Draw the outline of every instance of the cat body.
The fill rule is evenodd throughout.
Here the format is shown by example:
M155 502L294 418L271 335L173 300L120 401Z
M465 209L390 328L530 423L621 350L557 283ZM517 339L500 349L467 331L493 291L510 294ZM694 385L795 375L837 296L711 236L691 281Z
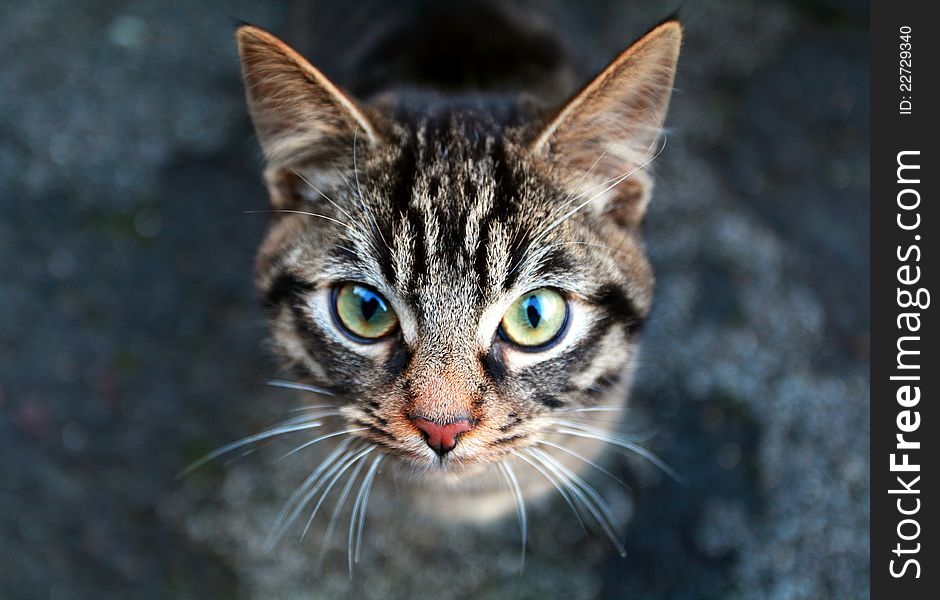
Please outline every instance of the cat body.
M344 91L278 38L254 26L241 26L237 35L249 107L267 163L265 174L272 202L272 222L257 259L257 284L266 301L275 349L300 382L320 391L328 407L310 417L331 423L338 448L311 475L308 501L347 476L363 474L359 497L385 461L409 465L408 503L447 520L492 521L556 489L570 502L581 503L604 526L610 520L581 475L607 446L630 446L614 431L630 387L640 330L652 303L653 277L640 237L640 223L652 189L648 166L656 156L679 52L681 27L670 20L648 32L566 102L559 102L575 79L577 61L562 42L542 32L538 21L519 30L519 44L503 38L511 28L512 12L484 2L502 36L494 54L468 47L481 61L463 60L459 43L431 61L414 40L445 35L392 27L359 56L365 76L349 85L359 97ZM487 69L503 52L511 64Z

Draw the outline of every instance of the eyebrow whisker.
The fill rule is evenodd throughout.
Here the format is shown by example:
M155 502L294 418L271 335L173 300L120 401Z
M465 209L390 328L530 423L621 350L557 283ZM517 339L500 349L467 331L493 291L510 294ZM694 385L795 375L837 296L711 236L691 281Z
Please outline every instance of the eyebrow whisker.
M307 391L316 394L330 396L335 396L335 394L329 390L321 387L295 382L275 379L267 381L266 385L273 387L296 390L303 391Z

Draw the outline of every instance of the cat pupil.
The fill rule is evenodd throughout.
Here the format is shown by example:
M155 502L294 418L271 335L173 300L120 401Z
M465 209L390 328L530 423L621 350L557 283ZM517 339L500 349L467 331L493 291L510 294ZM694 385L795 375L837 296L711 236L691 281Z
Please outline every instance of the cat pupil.
M538 300L535 296L528 299L528 305L526 311L528 319L533 329L537 328L541 320L541 313Z
M362 315L365 321L370 321L375 314L379 306L378 298L372 297L366 299L362 299L361 308Z

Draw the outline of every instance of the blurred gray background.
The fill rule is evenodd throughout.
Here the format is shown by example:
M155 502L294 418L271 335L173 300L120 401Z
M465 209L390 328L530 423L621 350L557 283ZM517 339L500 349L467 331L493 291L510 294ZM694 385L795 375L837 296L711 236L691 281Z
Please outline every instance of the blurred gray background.
M251 284L252 255L264 229L266 198L260 182L260 159L243 104L230 19L254 22L289 38L299 8L293 2L1 1L0 10L0 598L415 597L427 595L508 598L868 598L868 326L868 126L867 3L856 0L723 0L687 2L680 11L688 31L646 236L660 283L654 317L647 330L632 419L657 434L647 443L685 476L680 485L635 462L617 458L610 467L630 483L633 518L623 529L629 555L621 560L600 535L584 536L560 500L535 513L525 572L514 573L519 548L514 522L495 530L444 532L441 544L422 545L378 500L371 504L364 562L350 584L342 555L330 556L324 576L311 573L317 546L288 537L271 556L259 551L266 525L296 480L265 452L211 467L179 483L174 475L194 457L280 419L296 400L290 393L262 386L277 371L263 347L264 323ZM674 9L674 4L606 2L582 26L597 40L597 67Z

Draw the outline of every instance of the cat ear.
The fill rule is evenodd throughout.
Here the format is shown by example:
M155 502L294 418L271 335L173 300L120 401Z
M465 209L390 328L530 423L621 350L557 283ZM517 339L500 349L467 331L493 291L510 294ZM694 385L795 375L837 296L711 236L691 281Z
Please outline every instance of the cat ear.
M653 182L644 169L660 151L659 138L671 95L682 36L682 26L676 21L667 21L647 33L619 56L592 81L564 105L530 145L531 152L545 158L573 195L583 195L574 202L579 203L592 199L591 205L602 207L620 226L631 227L642 221Z
M349 153L353 140L357 135L359 143L377 144L379 139L374 126L356 102L289 46L268 32L250 25L242 25L236 32L238 48L249 110L264 153L270 163L281 164L292 161L325 158L342 152Z

